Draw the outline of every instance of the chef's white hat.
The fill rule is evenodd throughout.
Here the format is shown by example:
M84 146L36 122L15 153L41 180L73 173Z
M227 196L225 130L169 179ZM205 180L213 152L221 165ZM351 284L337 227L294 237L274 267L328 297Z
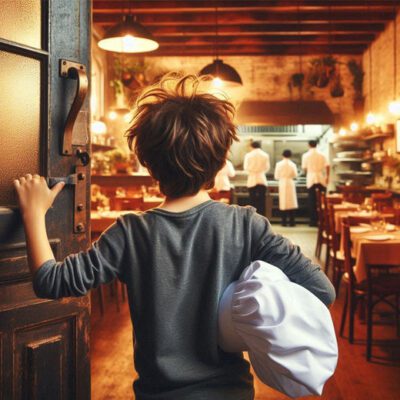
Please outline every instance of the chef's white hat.
M255 261L244 270L239 280L228 286L224 293L219 305L219 345L224 351L231 352L248 351L250 360L254 370L260 380L269 386L291 397L298 397L310 395L321 395L325 383L334 372L337 364L338 350L335 332L329 310L318 298L306 289L290 281L280 269L262 261Z

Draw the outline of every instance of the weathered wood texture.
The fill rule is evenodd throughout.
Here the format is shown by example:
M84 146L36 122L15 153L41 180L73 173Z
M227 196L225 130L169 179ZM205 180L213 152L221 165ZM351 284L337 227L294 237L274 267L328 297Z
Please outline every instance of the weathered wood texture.
M181 45L186 46L186 55L214 55L216 45L220 55L315 54L322 53L331 54L360 54L366 49L366 45L375 39L389 21L393 20L396 9L400 4L398 0L365 1L361 0L303 1L188 1L138 1L130 3L126 1L111 1L93 0L93 22L99 29L106 29L122 20L122 15L131 11L143 25L149 29L160 43L160 49L147 55L181 55ZM218 6L218 29L216 29L216 6ZM218 45L214 44L216 32L218 32ZM238 38L243 40L236 44Z
M400 392L400 340L396 340L394 325L385 324L379 325L374 330L374 337L392 346L374 345L373 352L375 356L373 362L367 363L365 359L365 345L366 329L365 325L356 320L355 333L356 343L351 346L345 338L338 338L340 355L337 369L335 374L326 385L321 399L328 400L397 400ZM120 400L133 399L132 384L135 374L132 364L132 334L131 325L127 303L123 303L120 314L116 312L116 307L113 298L108 295L106 306L105 315L101 318L98 308L97 293L93 292L93 305L91 334L92 346L91 350L92 360L92 400ZM304 253L313 259L316 235L314 228L303 227L291 228L284 228L276 227L276 231L281 232L295 243L301 246ZM256 400L283 400L287 397L267 387L256 379ZM331 309L335 325L338 328L343 304L344 291ZM317 399L320 397L309 397L308 399Z

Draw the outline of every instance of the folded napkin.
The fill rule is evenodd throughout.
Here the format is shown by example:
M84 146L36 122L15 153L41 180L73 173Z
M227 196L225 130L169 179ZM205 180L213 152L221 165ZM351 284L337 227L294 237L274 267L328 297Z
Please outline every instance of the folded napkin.
M228 286L221 299L219 307L219 346L226 352L248 351L251 363L256 374L263 383L291 397L298 397L310 395L321 395L325 383L334 372L337 364L338 350L335 332L329 310L319 299L306 289L290 281L280 269L262 261L255 261L245 269L239 279Z

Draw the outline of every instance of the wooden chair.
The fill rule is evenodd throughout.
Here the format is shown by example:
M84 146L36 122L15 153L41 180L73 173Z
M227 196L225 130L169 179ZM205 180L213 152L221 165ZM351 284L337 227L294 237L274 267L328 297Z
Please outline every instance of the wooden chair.
M129 211L133 211L142 210L143 206L143 197L113 197L111 200L111 207L113 210L122 211L124 210Z
M210 194L211 199L218 201L225 200L225 202L231 204L232 202L232 197L233 193L232 189L229 191L219 191L213 190L209 191L209 196Z
M338 187L339 191L343 193L343 200L349 202L353 203L362 204L366 196L366 192L364 187L362 186L340 186Z
M340 336L344 337L343 335L347 314L349 320L348 324L349 328L348 333L348 339L351 344L354 342L354 319L358 301L366 297L366 285L358 285L353 271L353 266L355 261L351 254L350 225L348 219L345 219L342 224L342 229L344 248L344 272L342 280L346 285L346 295L345 302L343 307L340 328Z
M336 296L339 296L340 283L344 272L344 253L340 249L340 240L341 236L336 232L334 215L335 215L334 204L328 204L329 233L330 241L330 260L332 267L332 281L336 291Z
M399 323L400 309L400 305L399 301L400 295L400 273L398 273L398 268L400 265L400 261L398 266L378 265L367 265L367 345L366 358L368 362L371 358L372 354L373 334L373 312L376 305L383 302L394 310L396 324L397 336L400 336L400 327ZM397 272L391 273L391 270L395 269L397 266Z
M358 283L354 275L353 268L353 264L354 260L351 255L350 224L348 220L343 221L344 251L345 258L344 263L346 272L343 276L343 280L347 285L347 290L345 303L343 308L340 329L340 336L343 336L347 313L347 308L349 308L349 334L348 339L350 343L354 343L354 321L357 303L360 299L367 300L367 328L366 351L366 358L368 362L371 358L372 354L373 334L373 315L374 307L379 303L383 302L388 305L395 311L396 321L397 335L400 336L400 324L399 326L400 306L399 302L400 294L400 273L397 272L393 273L393 269L399 267L399 265L388 265L384 264L374 265L367 265L367 281ZM394 296L394 301L390 298Z
M315 251L315 254L319 259L321 255L322 245L329 246L329 240L328 233L326 230L326 226L324 214L325 198L325 193L316 188L316 203L318 218L318 226L317 239ZM327 248L327 254L329 254L329 250Z
M392 208L393 206L393 195L390 191L385 193L372 193L371 196L372 201L372 205L377 211L381 211L385 208Z

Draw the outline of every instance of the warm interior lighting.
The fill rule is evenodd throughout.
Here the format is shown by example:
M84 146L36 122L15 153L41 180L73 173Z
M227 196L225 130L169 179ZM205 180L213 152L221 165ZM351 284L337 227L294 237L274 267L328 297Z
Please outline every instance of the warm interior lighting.
M124 53L137 53L155 51L159 46L159 45L150 32L142 25L133 19L133 15L126 15L122 22L108 29L103 39L98 42L99 47L108 51Z
M126 123L129 123L132 119L132 115L129 111L129 113L124 114L123 118Z
M394 115L400 115L400 102L398 101L393 101L389 103L388 108L390 113Z
M372 113L368 113L366 117L366 123L369 125L373 125L377 123L377 117L376 115Z
M116 120L118 115L117 114L115 111L110 111L108 114L108 118L111 120Z
M350 130L353 132L357 132L359 128L359 124L356 122L352 122L350 125Z
M218 79L220 82L220 86L214 85L221 88L221 86L228 87L237 87L243 84L240 76L236 70L231 66L229 64L225 64L222 60L216 59L212 63L207 65L200 71L200 75L211 75L215 77L213 83Z
M339 135L342 136L346 136L347 134L347 130L343 128L340 128L339 131Z
M223 86L223 82L219 77L215 77L212 82L213 86L214 86L218 88L224 87Z
M107 127L105 123L101 121L93 121L91 124L91 132L95 134L105 134L107 131Z

